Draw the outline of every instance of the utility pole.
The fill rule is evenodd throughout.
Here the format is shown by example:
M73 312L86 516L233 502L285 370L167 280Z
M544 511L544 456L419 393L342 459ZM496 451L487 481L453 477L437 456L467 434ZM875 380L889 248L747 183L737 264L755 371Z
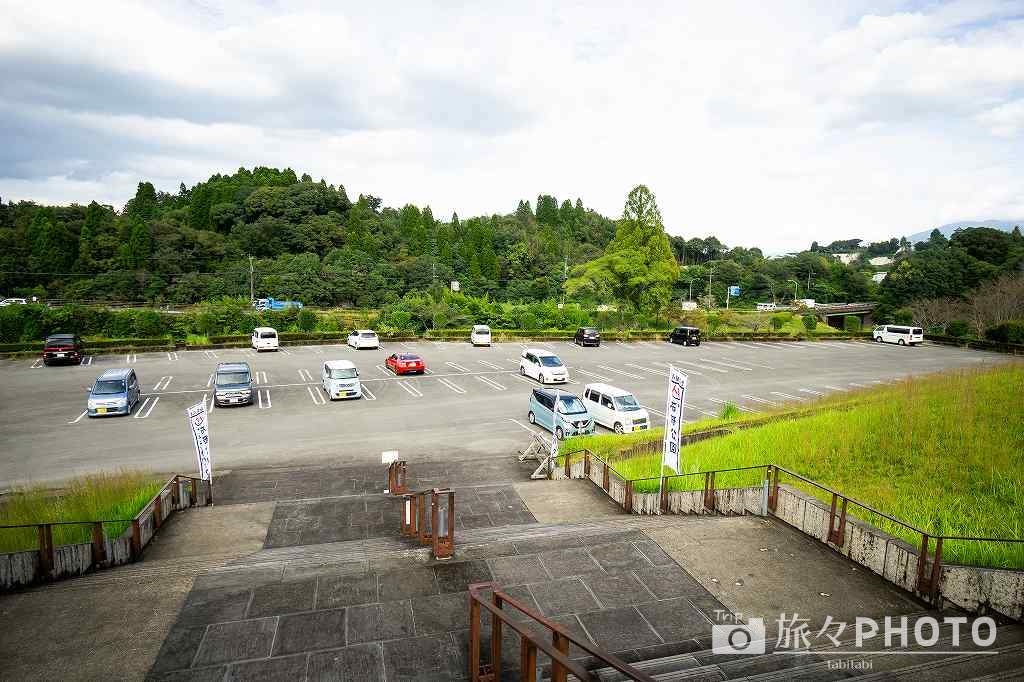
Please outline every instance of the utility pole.
M713 302L711 290L712 284L712 270L709 266L709 273L708 296L708 310L710 311L712 306L712 302Z
M250 303L255 302L254 293L254 273L253 256L249 255L250 283Z
M565 302L565 284L568 278L568 257L565 253L563 261L563 275L562 298L561 296L563 307Z

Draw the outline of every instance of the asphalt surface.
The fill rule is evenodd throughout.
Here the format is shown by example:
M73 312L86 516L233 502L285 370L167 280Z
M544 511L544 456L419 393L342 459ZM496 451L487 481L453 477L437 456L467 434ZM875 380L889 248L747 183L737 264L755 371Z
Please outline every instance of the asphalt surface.
M689 422L719 412L726 400L756 412L786 401L807 402L836 391L847 391L907 376L960 367L973 367L1009 361L1006 355L927 344L916 347L838 342L709 342L694 348L655 342L607 343L598 348L580 348L566 342L496 344L488 348L450 342L386 343L381 350L356 350L337 345L294 347L259 354L249 349L145 353L86 357L83 365L45 367L33 359L0 360L0 488L25 480L46 481L102 469L133 468L188 472L196 468L185 407L205 400L209 405L211 375L218 362L247 360L258 380L257 405L214 409L210 413L211 444L215 469L288 464L367 464L380 461L380 451L396 449L405 457L438 461L509 455L529 441L528 398L536 382L517 375L521 350L529 345L556 351L570 369L568 389L580 396L586 383L604 382L632 391L651 412L655 427L661 423L668 364L674 363L689 374L689 392L684 415ZM143 398L130 417L84 417L87 388L103 369L134 366L144 389ZM323 361L350 358L358 367L367 394L362 400L327 401L318 381ZM419 353L430 371L424 376L396 377L382 366L387 354L398 351Z

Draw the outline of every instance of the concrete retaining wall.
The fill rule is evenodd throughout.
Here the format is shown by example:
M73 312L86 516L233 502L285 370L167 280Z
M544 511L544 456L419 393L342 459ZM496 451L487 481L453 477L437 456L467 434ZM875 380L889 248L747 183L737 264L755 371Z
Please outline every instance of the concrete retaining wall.
M53 569L49 576L40 576L40 554L38 550L29 550L0 554L0 591L29 585L40 580L55 580L82 575L92 570L125 564L132 560L132 528L130 524L118 538L106 538L104 542L106 561L99 565L94 564L91 543L82 543L54 546ZM152 505L139 519L141 547L145 547L156 533L155 510ZM167 488L161 495L161 523L175 511L171 489ZM190 486L179 482L179 509L191 506ZM205 491L201 491L200 496L205 495ZM207 484L200 482L201 487Z

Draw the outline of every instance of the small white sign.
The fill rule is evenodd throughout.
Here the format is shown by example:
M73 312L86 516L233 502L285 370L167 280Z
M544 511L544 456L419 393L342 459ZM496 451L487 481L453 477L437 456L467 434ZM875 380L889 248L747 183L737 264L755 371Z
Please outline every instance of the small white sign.
M201 479L212 482L212 459L210 447L208 420L205 401L188 407L186 411L193 438L197 460L197 464Z
M460 284L458 281L452 280L450 283L450 287L453 292L457 292L460 291Z
M399 460L399 451L382 451L381 458L382 456L382 464L390 464Z

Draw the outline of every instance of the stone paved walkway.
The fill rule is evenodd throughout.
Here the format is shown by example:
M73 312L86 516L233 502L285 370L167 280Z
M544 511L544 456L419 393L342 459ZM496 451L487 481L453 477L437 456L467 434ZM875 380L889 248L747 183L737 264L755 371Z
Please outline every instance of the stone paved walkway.
M257 584L219 584L216 588L193 589L157 658L149 678L175 680L280 679L299 680L353 679L357 680L463 679L467 676L468 626L468 585L491 580L523 603L604 648L632 660L706 648L714 611L726 609L642 532L595 535L565 535L478 548L473 559L426 565L416 561L397 562L393 569L378 571L332 569L293 580L265 580ZM518 659L518 640L506 630L502 657L510 669ZM483 619L485 638L490 619ZM570 651L570 655L581 658L584 652Z

